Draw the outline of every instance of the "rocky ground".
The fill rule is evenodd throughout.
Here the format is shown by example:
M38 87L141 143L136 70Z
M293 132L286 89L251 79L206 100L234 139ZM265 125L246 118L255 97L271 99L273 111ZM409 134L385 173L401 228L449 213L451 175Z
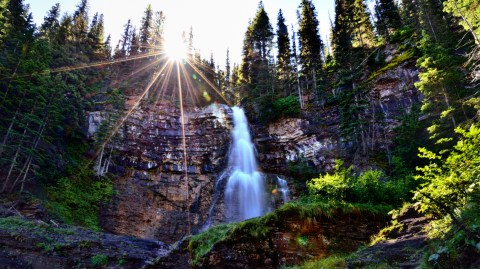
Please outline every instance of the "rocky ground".
M25 216L31 216L20 206L17 210L11 203L0 205L0 269L49 269L54 268L58 269L83 268L141 268L153 263L155 259L168 253L170 246L158 241L145 240L129 236L120 236L73 227L59 224L53 221L44 221L40 219L30 219ZM30 211L40 214L41 210L30 205Z
M347 260L347 268L363 268L367 266L379 267L387 265L394 268L419 268L421 261L425 252L425 248L427 244L427 236L425 232L425 226L429 223L430 219L418 213L413 207L410 207L397 218L397 223L384 230L378 235L380 241L372 246L364 249L356 253L354 258Z

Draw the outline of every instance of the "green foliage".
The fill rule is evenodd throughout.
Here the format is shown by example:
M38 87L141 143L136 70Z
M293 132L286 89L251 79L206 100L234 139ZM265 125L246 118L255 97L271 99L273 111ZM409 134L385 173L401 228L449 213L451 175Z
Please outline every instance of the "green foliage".
M296 162L290 161L287 164L288 174L295 179L302 182L309 180L318 175L318 171L310 165L309 166L308 161L305 157L301 156Z
M423 141L426 139L422 133L422 126L419 120L420 114L420 109L418 105L412 106L411 113L406 113L399 118L401 124L394 129L394 135L392 140L393 144L391 167L392 166L390 175L394 176L396 178L412 177L415 172L415 167L421 162L418 157L418 147L421 145L425 145L426 141Z
M298 101L298 97L293 95L291 95L286 97L275 100L273 104L273 108L275 117L281 118L290 117L296 117L300 116L300 106Z
M480 4L475 0L448 0L443 2L444 7L444 11L452 14L457 17L461 18L459 24L476 36L475 38L477 43L479 42L480 34Z
M408 178L402 179L389 180L383 172L378 170L368 170L358 175L354 175L352 167L344 168L342 161L337 160L333 174L325 174L311 180L307 185L311 193L329 201L342 201L364 203L399 205L404 201L409 198L409 192L411 185Z
M96 178L93 173L93 169L90 166L88 161L83 158L85 150L85 145L79 144L69 147L67 153L69 164L67 168L67 177L60 177L55 185L46 188L49 199L46 203L46 206L52 214L58 217L63 221L69 224L76 224L85 226L99 231L98 220L98 215L99 205L111 198L114 193L112 182L106 178Z
M347 262L346 264L346 259L349 255L333 255L328 257L310 261L308 261L301 265L296 266L280 267L283 269L318 269L339 268L346 268Z
M424 149L421 150L421 157L430 160L430 164L417 169L422 173L416 178L422 182L421 188L415 191L414 199L419 202L422 211L435 216L437 220L432 223L430 232L431 236L442 240L435 253L429 258L430 262L440 266L451 263L455 260L454 256L463 249L475 249L480 239L478 235L480 231L480 212L479 208L480 194L480 129L478 125L472 125L467 131L457 127L456 132L462 136L446 157Z
M411 59L412 59L415 54L415 50L414 49L410 49L406 51L399 55L398 55L388 62L387 65L375 71L369 76L368 81L372 81L380 75L399 66L401 64Z
M98 254L96 255L91 257L91 264L94 266L103 266L107 264L108 262L108 256L102 254Z
M214 226L204 232L194 236L190 239L189 248L192 252L193 256L192 263L194 265L198 264L201 258L210 251L214 244L220 241L225 238L235 225L233 224L219 224L221 225Z
M392 34L390 38L390 42L393 43L400 43L405 41L411 38L415 32L414 31L413 29L407 26L406 26L399 29Z

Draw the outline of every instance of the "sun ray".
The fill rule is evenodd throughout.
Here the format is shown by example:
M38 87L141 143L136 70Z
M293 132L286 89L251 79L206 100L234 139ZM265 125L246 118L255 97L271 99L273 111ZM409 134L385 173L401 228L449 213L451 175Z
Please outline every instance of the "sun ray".
M185 61L194 69L199 76L203 78L210 87L219 95L228 106L232 106L230 102L226 99L218 88L202 74L202 72L196 67L194 61L193 63L189 60Z
M1 77L0 80L6 80L11 79L15 77L19 78L31 76L35 74L42 75L56 73L67 72L84 69L96 67L101 67L109 65L113 65L119 63L125 62L158 56L164 54L163 52L157 52L153 53L149 53L136 56L128 57L124 59L118 59L111 61L104 61L93 63L88 64L84 64L76 66L63 67L43 70L22 75L17 75L5 77Z
M163 60L160 58L158 59L156 59L147 65L143 67L137 69L130 74L122 78L121 80L113 82L112 85L112 86L116 86L122 81L128 80L128 79L132 78L132 77L145 72L148 69L157 64L161 62Z
M187 234L191 234L190 221L190 217L189 210L190 212L189 199L189 188L188 175L187 152L186 138L185 127L185 122L183 104L183 100L182 87L180 69L178 61L176 64L178 90L180 105L180 115L182 131L183 156L184 166L185 177L186 193L186 200L185 198L187 217L187 228L188 226Z
M185 78L185 82L187 85L187 92L191 97L193 103L200 103L200 101L197 94L195 94L194 89L195 88L192 83L191 79L185 67L186 66L181 65L181 71Z
M158 96L160 97L156 99L157 103L158 101L163 102L166 90L166 88L170 82L171 75L173 70L173 64L169 63L168 65L169 67L166 71L165 75L165 79L162 83L159 94Z
M102 144L100 148L96 153L95 158L100 153L100 149L105 147L105 145L109 143L113 136L117 133L118 130L134 110L138 107L142 100L163 71L168 65L167 61L161 69L150 82L142 93L137 99L136 101L123 117L117 122L112 130L108 136Z

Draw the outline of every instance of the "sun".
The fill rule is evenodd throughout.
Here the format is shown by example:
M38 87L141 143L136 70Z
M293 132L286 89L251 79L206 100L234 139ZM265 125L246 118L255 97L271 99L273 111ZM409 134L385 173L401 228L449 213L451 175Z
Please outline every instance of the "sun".
M169 34L171 35L166 36L164 43L165 53L168 58L172 61L179 62L187 58L188 52L187 46L186 43L181 36L182 35L175 35Z

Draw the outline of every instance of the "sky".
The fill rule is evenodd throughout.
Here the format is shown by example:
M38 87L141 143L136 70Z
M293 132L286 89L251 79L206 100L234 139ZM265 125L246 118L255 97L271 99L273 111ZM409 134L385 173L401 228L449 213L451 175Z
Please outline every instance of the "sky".
M189 32L190 27L193 27L194 47L200 50L202 58L209 59L212 52L216 63L222 68L225 66L226 52L229 48L231 62L241 63L241 49L245 32L247 28L249 20L255 16L258 6L259 0L137 0L133 1L121 0L89 0L89 9L90 19L97 12L104 15L106 35L111 34L112 40L112 48L116 45L123 31L123 27L130 18L133 24L139 29L141 19L148 4L152 5L153 11L163 11L166 17L165 33L167 38L171 36L180 36L183 31ZM263 0L265 9L269 16L270 22L275 30L278 11L282 9L287 25L297 27L298 23L296 13L301 0ZM48 11L56 3L60 3L61 14L67 13L72 14L81 0L24 0L24 4L29 4L36 24L40 26ZM334 12L334 0L312 0L317 10L320 26L320 33L325 43L330 31L329 15L333 18Z

